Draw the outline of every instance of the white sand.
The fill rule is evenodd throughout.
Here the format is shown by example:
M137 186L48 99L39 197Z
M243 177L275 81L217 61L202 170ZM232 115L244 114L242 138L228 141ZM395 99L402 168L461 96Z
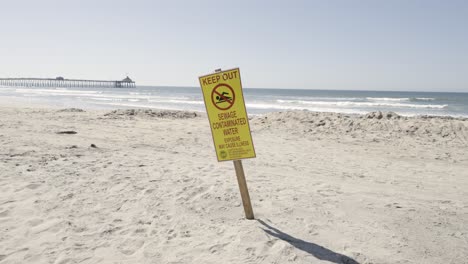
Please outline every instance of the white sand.
M3 108L0 112L0 263L303 263L468 263L468 120L429 118L372 118L334 114L297 112L271 114L251 120L252 132L258 158L243 161L256 220L245 220L232 162L217 163L206 117L180 113L166 112L161 118L152 113L122 111L106 115L104 111L84 112L62 112L55 109ZM56 134L68 130L78 134Z

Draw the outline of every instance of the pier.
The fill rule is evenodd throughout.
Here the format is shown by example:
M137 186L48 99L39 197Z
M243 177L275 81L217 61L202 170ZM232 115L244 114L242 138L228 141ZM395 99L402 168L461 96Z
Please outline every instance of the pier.
M136 86L135 82L127 76L125 79L121 80L113 81L91 80L67 79L62 77L52 78L0 78L0 86L23 87L48 87L71 88L135 88Z

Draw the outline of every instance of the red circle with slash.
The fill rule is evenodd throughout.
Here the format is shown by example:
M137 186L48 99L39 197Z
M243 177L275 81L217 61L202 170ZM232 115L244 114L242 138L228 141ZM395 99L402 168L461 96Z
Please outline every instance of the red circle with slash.
M212 91L211 96L212 102L215 107L220 110L227 110L231 108L234 104L235 100L235 95L234 91L230 85L222 83L214 87Z

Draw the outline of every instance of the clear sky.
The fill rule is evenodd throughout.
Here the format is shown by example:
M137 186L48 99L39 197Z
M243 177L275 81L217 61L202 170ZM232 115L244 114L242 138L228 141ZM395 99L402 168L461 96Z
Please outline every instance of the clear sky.
M222 1L78 0L23 0L1 1L0 30L0 77L54 77L100 79L123 79L127 73L141 85L198 86L198 76L209 73L218 68L240 67L244 87L273 88L384 90L447 91L468 92L468 0L433 0L344 1L285 1Z

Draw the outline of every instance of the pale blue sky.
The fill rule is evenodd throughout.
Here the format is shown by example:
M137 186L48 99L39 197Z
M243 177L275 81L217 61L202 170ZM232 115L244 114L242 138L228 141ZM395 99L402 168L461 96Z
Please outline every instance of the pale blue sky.
M2 0L0 22L0 77L54 77L59 75L70 78L107 79L123 78L126 72L141 85L198 86L198 77L219 68L240 67L244 87L273 88L387 90L448 91L468 92L468 1L394 0L376 1L159 1L83 0L79 1L23 0L10 1Z

